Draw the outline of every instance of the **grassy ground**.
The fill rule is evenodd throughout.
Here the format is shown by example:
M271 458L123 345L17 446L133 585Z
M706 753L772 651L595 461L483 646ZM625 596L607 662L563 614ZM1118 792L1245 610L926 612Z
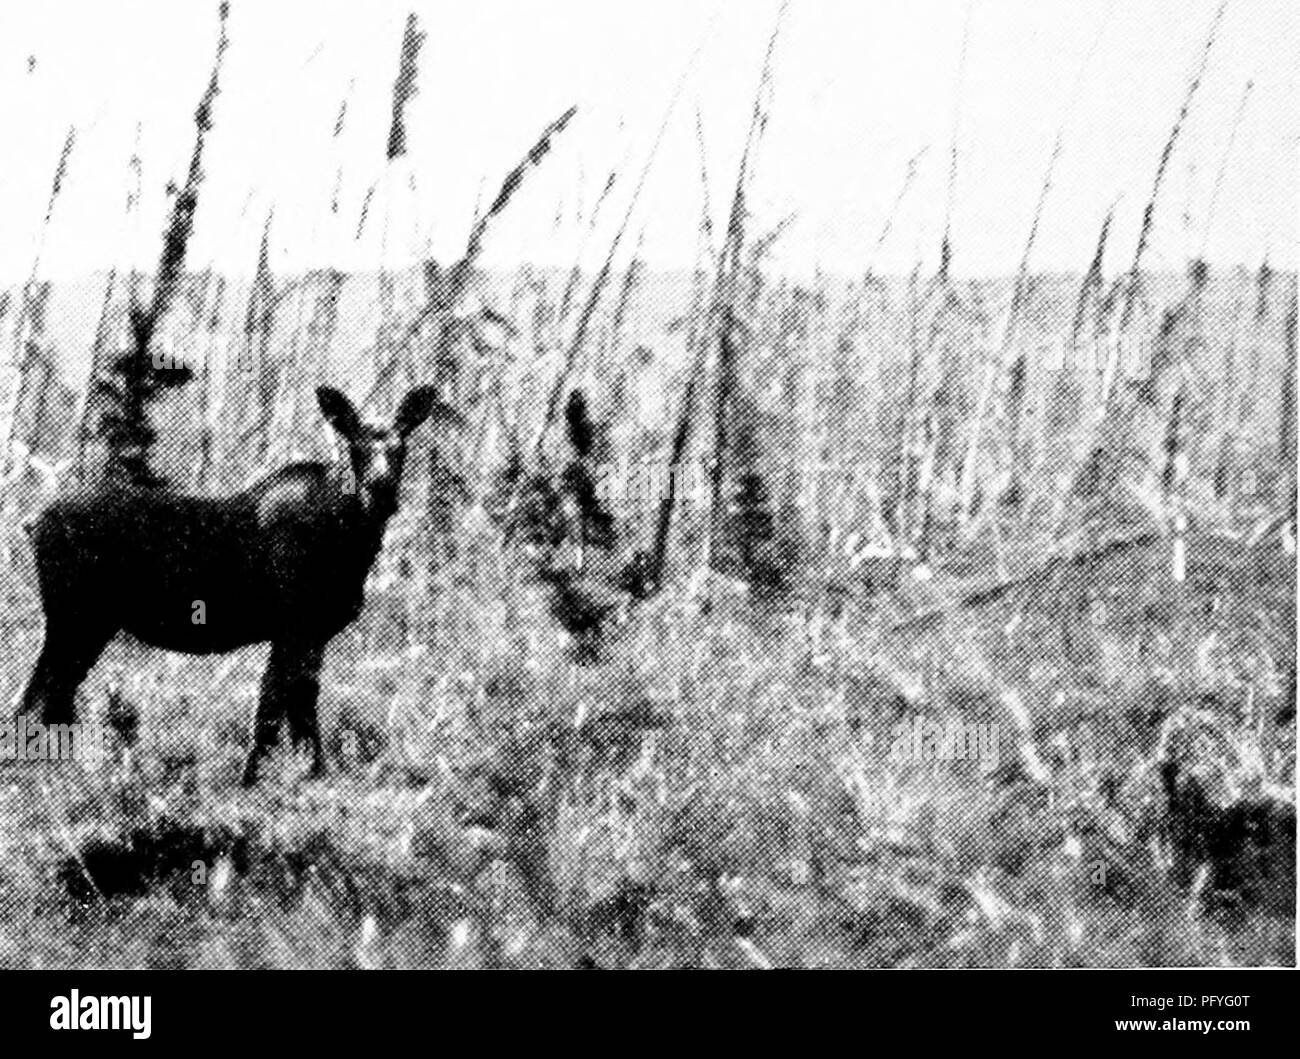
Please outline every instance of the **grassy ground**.
M1295 600L1293 561L1273 539L1228 568L1211 540L1193 540L1186 593L1160 597L1166 543L1099 562L1084 581L1044 584L994 605L898 634L869 604L844 613L816 597L758 606L726 583L676 585L632 613L597 665L575 666L542 596L485 529L429 585L373 585L365 617L332 645L323 679L322 716L334 762L328 779L310 783L287 751L252 792L238 787L264 648L215 659L182 659L115 642L82 688L81 719L137 714L140 729L97 766L0 764L0 965L25 967L1068 966L1286 964L1294 963L1294 718L1281 722L1286 611ZM890 759L897 724L918 718L996 724L996 759L916 762ZM17 694L40 641L36 604L20 582L7 612L6 700ZM1160 768L1176 759L1214 807L1188 825Z

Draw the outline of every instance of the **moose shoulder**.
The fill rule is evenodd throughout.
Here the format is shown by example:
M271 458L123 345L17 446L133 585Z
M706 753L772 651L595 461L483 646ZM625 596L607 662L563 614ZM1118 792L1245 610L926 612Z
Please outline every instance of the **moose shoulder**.
M387 522L395 510L408 435L430 416L456 420L430 387L418 387L403 400L392 425L362 422L344 394L323 386L317 396L326 419L348 445L348 467L302 462L281 468L244 491L221 499L187 496L156 488L104 485L57 500L30 527L46 624L44 646L19 708L51 724L72 721L77 686L109 640L120 630L158 648L196 654L222 652L269 640L273 649L262 683L253 749L244 776L250 784L285 719L295 742L311 746L314 775L325 768L316 716L320 665L327 642L361 613L366 576L379 552Z

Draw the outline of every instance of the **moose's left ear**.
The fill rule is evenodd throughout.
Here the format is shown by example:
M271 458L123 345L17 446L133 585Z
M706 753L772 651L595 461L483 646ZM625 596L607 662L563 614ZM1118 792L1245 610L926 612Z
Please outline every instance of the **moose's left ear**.
M399 435L404 437L428 419L432 417L441 422L447 422L459 427L464 427L464 421L458 413L439 400L436 388L428 385L417 387L408 393L401 403L394 421L394 428Z

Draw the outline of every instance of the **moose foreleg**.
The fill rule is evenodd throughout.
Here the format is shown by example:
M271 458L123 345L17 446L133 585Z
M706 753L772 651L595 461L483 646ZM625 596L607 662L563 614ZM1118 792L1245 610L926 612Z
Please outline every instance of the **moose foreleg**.
M243 779L245 787L255 782L260 761L274 745L281 721L287 719L294 747L308 742L312 752L311 776L318 777L325 772L324 756L319 731L316 708L319 691L319 676L324 648L323 644L286 641L273 643L269 661L261 683L261 691L254 732L254 746L247 763Z

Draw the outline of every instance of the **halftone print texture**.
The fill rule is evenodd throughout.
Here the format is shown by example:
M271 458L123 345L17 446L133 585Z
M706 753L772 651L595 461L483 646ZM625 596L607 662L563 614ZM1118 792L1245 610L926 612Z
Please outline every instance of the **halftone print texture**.
M109 5L10 3L0 15L0 593L0 968L1092 968L1295 966L1296 388L1300 8L1284 0L1210 0L1174 5L1044 2L607 4L588 0L484 3Z

